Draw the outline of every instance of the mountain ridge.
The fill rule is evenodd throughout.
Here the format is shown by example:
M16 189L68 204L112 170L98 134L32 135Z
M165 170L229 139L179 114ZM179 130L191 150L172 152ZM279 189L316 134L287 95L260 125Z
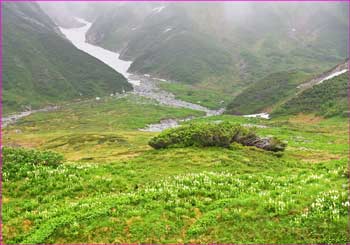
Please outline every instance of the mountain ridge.
M55 23L44 13L36 3L3 3L3 88L3 108L5 114L15 111L22 111L29 107L37 108L45 106L75 99L106 95L112 90L115 92L119 92L131 90L131 86L124 77L98 60L75 48L64 36L59 30Z

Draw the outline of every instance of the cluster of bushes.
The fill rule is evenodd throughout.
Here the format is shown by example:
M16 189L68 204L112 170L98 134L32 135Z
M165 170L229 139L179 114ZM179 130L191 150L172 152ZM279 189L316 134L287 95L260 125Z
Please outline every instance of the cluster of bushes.
M26 176L28 171L32 171L38 166L45 166L56 167L62 164L64 157L60 154L55 152L49 151L40 151L31 149L19 148L14 148L2 147L2 160L3 174L5 179L17 179L22 178Z
M159 135L151 139L149 143L150 146L156 149L175 147L186 147L193 146L206 147L210 146L229 147L234 142L236 142L246 146L255 146L262 149L272 151L283 151L287 147L285 143L275 138L260 138L250 129L245 128L240 125L227 122L223 122L221 123L201 123L184 125L180 127L166 130Z

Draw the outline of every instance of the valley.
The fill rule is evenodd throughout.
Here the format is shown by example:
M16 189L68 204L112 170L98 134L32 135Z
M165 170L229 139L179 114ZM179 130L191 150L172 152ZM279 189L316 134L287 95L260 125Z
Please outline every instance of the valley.
M56 6L49 3L7 3L7 24L17 28L5 30L4 90L1 136L2 150L2 237L5 244L124 244L148 243L165 244L210 244L214 243L245 244L348 243L349 177L348 159L349 145L347 92L349 88L349 60L342 41L345 30L343 5L320 4L313 8L309 5L258 5L211 4L133 3L63 3ZM15 42L23 50L15 52L11 40L15 40L16 34L22 37ZM28 92L17 91L17 85L28 86ZM234 22L230 17L239 9L239 14ZM231 22L236 24L226 30L221 28ZM37 39L35 44L29 37L31 32ZM25 53L26 45L34 49ZM323 40L326 32L330 40Z
M174 95L168 92L162 91L157 85L156 81L166 82L165 80L158 78L151 78L151 76L147 74L142 76L138 75L134 75L127 72L133 62L125 61L119 59L119 54L87 43L85 40L86 33L92 24L81 19L77 19L87 25L82 27L69 29L61 29L67 38L79 49L98 59L125 76L128 80L128 82L132 84L134 89L133 93L137 95L143 96L157 101L161 104L167 105L169 106L186 108L200 111L204 111L208 115L214 115L223 113L223 109L214 111L199 105L194 104L176 99Z

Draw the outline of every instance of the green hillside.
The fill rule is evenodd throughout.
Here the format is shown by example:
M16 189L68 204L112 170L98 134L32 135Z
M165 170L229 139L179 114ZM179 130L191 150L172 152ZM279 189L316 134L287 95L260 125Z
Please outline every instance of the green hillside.
M43 13L36 3L3 3L3 101L4 114L11 112L23 110L25 106L40 107L51 103L55 103L76 98L82 98L106 95L112 92L120 92L124 89L131 90L132 88L125 78L98 60L75 48L70 42L65 39L56 26L44 12Z
M289 100L274 111L272 115L286 115L302 113L309 114L313 113L314 114L328 117L333 116L347 116L348 106L348 77L348 73L346 73L341 75L325 81L322 83L306 90Z
M250 114L262 112L263 110L267 110L272 107L286 99L289 96L295 93L298 85L304 81L306 77L305 73L301 72L294 71L282 72L274 73L253 84L250 86L237 96L234 99L227 107L227 114Z
M132 4L115 7L101 15L93 24L87 35L89 41L110 49L120 51L123 59L135 61L130 68L131 72L143 74L147 73L189 84L197 83L209 80L213 78L218 78L228 74L233 74L234 68L234 62L232 57L222 45L211 35L207 33L198 31L197 26L191 18L191 16L183 6L174 5L162 9L158 12L157 8L162 8L162 6L145 4L141 5Z
M89 41L115 51L121 52L122 58L135 61L129 71L142 74L146 73L188 84L234 95L238 93L244 88L270 74L282 71L300 70L311 75L317 74L319 70L327 70L344 59L347 53L347 20L348 16L344 3L314 5L307 3L267 4L259 5L248 3L237 4L237 3L200 4L185 3L133 3L111 6L97 17L87 35Z

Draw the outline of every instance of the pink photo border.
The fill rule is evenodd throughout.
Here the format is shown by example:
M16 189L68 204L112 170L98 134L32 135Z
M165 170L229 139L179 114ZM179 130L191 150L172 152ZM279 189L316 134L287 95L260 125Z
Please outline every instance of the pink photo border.
M245 1L239 0L100 0L102 1L94 0L0 0L0 75L0 118L2 119L2 71L2 50L3 47L2 42L2 2L193 2L247 2L316 2L348 2L348 13L349 17L348 22L348 59L350 56L350 50L349 46L350 40L350 0L249 0ZM0 122L0 245L4 244L3 242L2 227L3 229L2 216L2 120ZM347 90L348 94L348 142L349 146L348 155L348 176L350 176L350 61L348 66L348 86ZM348 225L347 229L348 233L348 242L350 242L350 206L348 212ZM350 179L348 179L348 190L350 193ZM84 245L88 243L81 243L79 244L69 244L72 245ZM101 244L90 244L93 245L103 245ZM348 198L350 201L350 196Z

